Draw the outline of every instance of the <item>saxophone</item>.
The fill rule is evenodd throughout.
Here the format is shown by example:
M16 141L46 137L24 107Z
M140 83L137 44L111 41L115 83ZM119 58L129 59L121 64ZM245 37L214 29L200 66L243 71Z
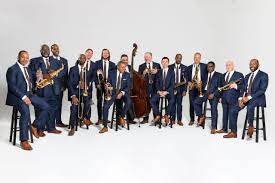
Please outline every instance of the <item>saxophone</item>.
M107 101L111 100L112 96L113 87L112 87L111 83L107 82L105 82L104 85L104 99Z
M49 73L50 77L51 78L45 79L41 79L43 80L38 81L36 87L39 89L41 89L49 85L55 84L54 83L53 78L59 74L64 68L64 65L62 64L61 68L60 68Z
M191 82L189 82L188 87L189 90L198 89L199 95L199 97L203 97L202 90L202 85L200 85L198 84L202 81L199 81L198 76L198 69L196 69L195 74Z

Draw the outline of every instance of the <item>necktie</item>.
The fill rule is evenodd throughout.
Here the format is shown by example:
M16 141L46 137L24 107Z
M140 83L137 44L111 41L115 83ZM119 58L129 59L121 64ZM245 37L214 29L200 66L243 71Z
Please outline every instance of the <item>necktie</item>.
M252 72L252 74L250 78L248 87L247 92L248 96L252 95L251 94L252 85L254 77L254 72Z
M226 78L226 84L229 83L229 79L230 73L229 71Z
M165 83L166 79L166 71L164 69L163 78L163 90L165 90L166 86L165 87L166 81Z
M212 73L210 73L210 75L208 79L207 86L207 91L209 89L211 84L210 85L212 77Z
M179 66L177 66L176 71L176 83L179 83Z
M108 79L105 77L107 77L106 72L106 61L104 61L103 75L105 81L106 80Z
M80 81L83 82L84 81L83 72L83 68L81 66L80 77Z
M120 88L121 78L121 73L118 73L117 84L116 88L117 92L118 92Z
M27 67L24 67L24 73L28 83L28 91L31 91L32 87L32 83L31 82L27 71Z
M47 69L50 69L50 65L49 58L46 58L46 65Z

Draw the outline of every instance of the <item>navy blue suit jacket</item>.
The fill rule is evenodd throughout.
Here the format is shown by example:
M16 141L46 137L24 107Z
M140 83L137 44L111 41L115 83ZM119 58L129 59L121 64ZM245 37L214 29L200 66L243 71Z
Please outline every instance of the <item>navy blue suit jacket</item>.
M119 90L120 93L122 91L125 92L125 94L129 94L131 84L130 73L126 72L125 72L122 74L120 87ZM110 83L113 87L114 88L113 91L112 95L115 95L116 93L117 76L117 70L113 70L109 72L110 74L108 78L108 82L110 82Z
M38 57L30 60L30 64L29 67L31 70L36 81L36 74L35 76L36 71L40 68L41 69L43 74L46 74L53 70L56 70L62 67L62 63L51 57L49 57L50 67L50 69L47 69L43 59L43 57ZM52 95L52 93L55 95L59 95L61 92L62 84L61 79L65 76L65 72L62 72L62 71L53 79L54 83L53 85L49 85L45 87L42 89L38 89L37 92L38 96L44 97L48 97ZM53 91L50 91L51 90Z
M187 66L186 66L182 64L180 64L181 73L180 74L180 82L183 82L185 80L187 82L186 76L187 72ZM181 94L182 94L182 93L187 91L187 83L183 85L178 87L177 92ZM170 65L169 64L169 68L173 70L176 76L176 74L174 70L176 66L175 67L175 63Z
M259 70L257 74L254 78L252 83L251 94L252 100L256 101L259 106L267 107L266 106L266 98L265 94L268 84L269 81L268 74L260 70ZM246 75L245 80L245 86L242 95L243 96L247 89L249 82L249 78L251 74L252 73L250 73Z
M207 73L208 75L207 69L207 65L204 63L200 63L200 74L202 83L203 85L203 87L204 89L207 81ZM186 77L187 75L187 80L188 82L192 81L193 78L192 77L193 63L191 66L190 64L187 68L187 72Z
M70 102L72 95L78 96L79 90L79 89L80 73L78 65L74 65L76 66L71 67L69 72L68 89L68 99ZM92 88L92 77L88 75L90 74L87 71L87 74L86 83L89 88L88 87L88 93L90 97L92 94L92 90L90 88Z
M163 69L159 70L156 76L156 90L159 91L165 91L169 92L170 95L173 95L174 91L175 77L174 70L170 68L168 68L168 72L167 73L165 82L165 86L163 86Z
M223 82L223 74L220 73L216 71L215 72L210 81L210 87L206 90L205 94L206 92L206 95L212 94L216 95L214 96L219 98L220 97L220 93L218 92L218 88L222 86Z
M63 72L63 75L62 73L63 77L61 78L57 78L57 81L61 83L60 84L62 88L60 88L64 91L67 87L68 89L68 63L67 59L66 59L62 57L60 57L60 60L55 59L52 55L51 58L52 59L53 59L57 61L58 62L59 62L64 65L64 69L60 72Z
M95 67L94 65L95 69L95 74L94 78L95 76L94 80L96 85L100 84L99 83L98 78L97 80L97 76L96 74L97 70L102 70L103 72L103 60L99 60L95 62ZM110 74L109 76L110 71L116 70L116 66L114 62L110 61L109 61L108 76L109 78ZM102 79L101 77L100 80Z
M235 71L234 72L229 81L230 82L239 79L241 79L239 84L237 85L237 89L230 89L223 92L222 93L222 103L225 103L225 101L230 104L235 104L237 102L239 97L242 97L242 92L244 88L244 77L242 73ZM226 83L225 79L226 75L224 72L222 81L222 85L223 87Z
M16 106L23 102L22 99L23 96L27 94L27 84L25 80L24 76L18 64L16 62L13 66L9 67L6 74L6 78L8 87L8 91L6 101L6 105L15 106ZM28 69L28 74L32 83L32 85L34 84L32 76L33 75L31 72L29 68Z

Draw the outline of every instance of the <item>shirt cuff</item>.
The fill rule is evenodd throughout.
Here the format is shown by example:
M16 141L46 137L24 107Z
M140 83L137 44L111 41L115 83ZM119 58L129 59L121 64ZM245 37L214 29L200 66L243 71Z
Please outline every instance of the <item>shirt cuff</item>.
M250 96L248 96L248 99L251 100L253 98Z
M72 95L71 98L72 98L77 95Z
M239 97L238 100L242 100L242 97Z
M125 91L121 91L122 95L124 96L125 95Z
M22 98L23 101L27 96L25 94Z

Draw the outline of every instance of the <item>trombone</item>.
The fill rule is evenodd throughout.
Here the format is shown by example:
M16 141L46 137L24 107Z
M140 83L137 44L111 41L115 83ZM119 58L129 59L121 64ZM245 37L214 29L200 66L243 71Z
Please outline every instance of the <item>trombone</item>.
M85 67L83 66L81 66L81 70L82 70L83 77L81 75L80 78L78 89L78 94L79 98L78 103L78 117L80 120L83 119L84 107L84 97L88 96L88 92L87 77L87 72ZM84 85L82 88L81 85ZM83 79L82 81L81 78L83 78ZM83 90L83 92L80 91Z

